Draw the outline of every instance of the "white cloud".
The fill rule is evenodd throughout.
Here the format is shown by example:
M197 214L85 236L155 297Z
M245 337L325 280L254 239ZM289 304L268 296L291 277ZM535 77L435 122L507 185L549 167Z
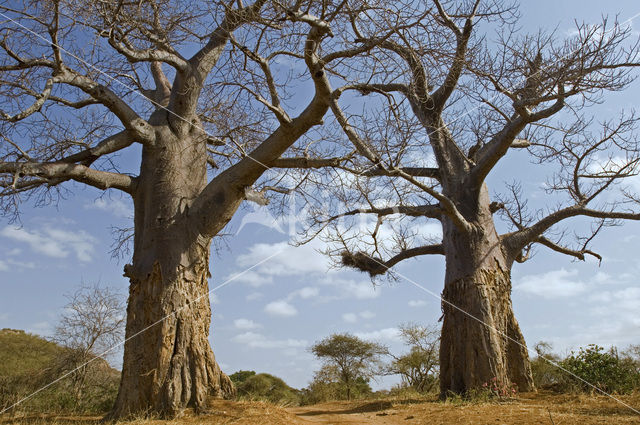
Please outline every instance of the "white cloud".
M333 277L324 279L319 283L334 287L338 293L335 298L344 299L342 298L370 299L378 297L380 294L380 287L375 286L369 281L358 281L350 279Z
M269 284L273 282L273 277L265 274L256 272L252 270L248 270L250 271L241 272L235 275L228 276L226 280L232 280L235 282L240 282L248 284L248 285L256 288L265 285Z
M374 331L366 332L358 332L353 334L362 339L376 341L382 340L391 341L396 341L400 340L400 333L398 328L393 327L391 328L386 328Z
M308 244L297 247L292 246L285 242L273 243L275 244L259 243L251 246L248 253L238 256L237 265L244 267L250 267L267 258L271 257L268 261L256 268L258 273L270 276L284 276L307 275L311 273L327 273L329 266L329 259L324 255L316 251L319 242L312 242ZM279 254L274 256L275 252Z
M251 293L250 293L244 298L248 301L258 300L259 299L263 297L263 294L260 292L253 292Z
M305 340L292 339L278 340L271 340L259 333L249 331L232 337L232 341L243 344L253 348L305 348L309 343Z
M267 304L264 309L265 312L271 315L275 316L290 317L294 316L298 314L298 312L294 306L290 304L285 300L278 300Z
M9 269L8 265L4 261L0 260L0 271L8 271Z
M210 303L213 304L220 304L220 300L218 296L218 295L213 292L210 292L209 295Z
M319 289L314 287L304 287L297 291L296 292L297 294L300 298L305 299L312 298L318 296L319 292Z
M36 267L36 263L31 261L19 261L9 258L6 262L8 265L16 267L22 269L35 269Z
M572 270L568 271L563 268L559 270L554 270L540 274L523 276L514 287L516 290L525 292L548 299L575 296L584 293L587 289L587 284L578 278L578 270Z
M125 218L129 218L133 217L134 213L133 208L131 202L126 202L120 199L111 199L97 198L93 203L85 205L85 209L95 209L107 212L117 217Z
M368 310L364 310L366 311L362 311L359 315L364 319L372 319L374 316L375 318L375 313L372 312Z
M307 286L292 292L287 296L287 300L290 301L298 297L302 299L316 298L319 294L319 288Z
M4 321L8 319L9 317L9 313L5 313L7 312L0 314L0 321Z
M70 251L74 252L78 260L84 262L91 261L94 250L94 246L97 241L94 237L81 230L75 230L71 231L48 227L38 231L28 231L22 228L7 226L0 231L0 236L11 239L18 242L25 243L34 251L55 258L67 258Z
M407 303L411 307L419 307L424 306L428 303L426 301L422 300L411 300Z
M345 322L349 323L353 323L357 322L358 318L357 314L353 313L344 313L346 314L342 314L342 318Z
M261 328L263 326L257 323L256 324L253 320L242 318L234 320L234 326L239 329L248 330Z
M358 321L360 319L370 319L374 317L375 317L375 313L374 313L370 311L366 310L359 313L346 313L342 314L342 318L345 322L350 323L354 323Z

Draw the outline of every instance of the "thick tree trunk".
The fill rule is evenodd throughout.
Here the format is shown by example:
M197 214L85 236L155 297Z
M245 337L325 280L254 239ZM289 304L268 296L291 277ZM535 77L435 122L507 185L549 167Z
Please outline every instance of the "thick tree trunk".
M469 216L474 217L472 232L462 231L449 221L443 221L446 262L445 287L443 293L443 322L440 351L440 383L441 397L447 397L450 393L463 394L496 380L498 385L508 388L512 383L517 385L518 391L530 391L534 389L528 354L523 336L514 315L511 300L510 265L502 250L489 208L488 195L484 187L480 197L480 203L468 208Z
M157 133L157 146L145 147L137 192L134 197L135 213L135 226L133 263L125 267L125 274L130 280L130 285L122 377L116 403L110 417L114 419L147 413L173 418L189 407L197 411L204 411L208 397L233 397L235 390L229 378L220 370L208 341L211 317L208 288L210 239L199 234L188 209L206 184L206 155L204 143L195 135L190 134L177 137L166 123L166 114L158 113L151 117Z
M533 389L533 382L525 342L513 312L510 297L511 286L509 272L498 269L488 270L484 269L468 277L447 283L442 298L461 309L459 310L447 303L443 303L444 317L441 340L440 357L440 374L441 396L446 397L449 392L464 394L475 388L479 388L495 379L498 384L507 388L512 383L516 384L519 391L529 391Z
M125 351L121 383L117 401L113 413L114 417L125 417L143 412L147 412L169 417L179 415L184 408L189 407L202 412L209 396L229 398L234 395L233 385L217 364L208 340L211 316L207 280L207 255L203 255L200 259L192 262L190 267L181 271L176 278L166 279L161 262L155 263L151 274L142 279L132 278L129 299Z

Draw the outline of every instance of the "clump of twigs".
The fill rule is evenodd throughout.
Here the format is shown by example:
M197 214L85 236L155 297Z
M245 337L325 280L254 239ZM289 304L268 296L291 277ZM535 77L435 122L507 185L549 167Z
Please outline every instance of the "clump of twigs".
M348 251L343 251L341 254L341 261L344 266L355 268L361 271L366 272L372 277L381 275L387 272L388 268L381 259L372 257L363 252L352 253Z

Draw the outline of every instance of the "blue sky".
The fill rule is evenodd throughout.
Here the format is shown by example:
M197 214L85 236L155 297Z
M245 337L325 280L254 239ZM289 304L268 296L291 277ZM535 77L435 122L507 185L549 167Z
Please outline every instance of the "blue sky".
M210 288L225 284L212 293L213 318L211 339L216 356L226 372L247 369L276 374L295 387L305 387L320 364L306 351L310 344L334 332L350 332L388 344L397 352L404 350L395 330L399 324L411 321L423 324L436 324L440 314L440 301L410 282L414 282L438 295L442 289L444 263L441 257L425 258L406 262L397 269L402 276L398 281L373 287L367 276L353 271L328 269L328 260L316 251L323 247L318 241L302 247L290 247L286 225L278 231L266 209L249 204L237 214L224 232L230 235L212 256ZM104 193L72 183L69 195L56 206L35 209L28 201L22 207L21 228L0 220L0 327L18 328L46 336L50 334L66 301L63 295L75 289L82 281L114 287L126 294L128 282L122 276L122 268L126 261L111 258L109 251L113 241L112 226L126 227L130 225L131 203L116 193ZM628 223L621 227L606 229L593 246L604 258L601 265L590 259L583 263L539 249L535 259L513 269L513 304L526 340L530 346L541 340L551 342L558 353L590 343L623 346L640 343L640 320L637 313L640 302L640 267L637 260L640 224ZM560 34L569 34L574 19L597 23L603 14L619 14L622 21L640 12L640 5L632 1L604 2L596 1L538 1L521 3L523 30L535 32L540 26L550 29L557 27ZM515 175L526 175L525 189L541 204L546 199L541 187L545 171L526 163L526 158L520 152L511 155L489 182L492 193L498 193ZM626 92L611 96L601 110L605 113L634 107L640 95L640 85L636 83ZM270 259L229 282L230 278L274 254ZM391 385L392 378L376 385ZM631 183L640 190L640 179ZM633 24L640 28L640 17ZM119 352L112 359L118 363Z

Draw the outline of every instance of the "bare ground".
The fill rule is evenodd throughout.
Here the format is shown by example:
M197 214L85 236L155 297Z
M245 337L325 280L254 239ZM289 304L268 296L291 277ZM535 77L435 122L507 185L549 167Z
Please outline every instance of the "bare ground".
M126 424L155 425L172 425L183 424L216 425L226 424L249 425L263 424L268 425L302 425L325 424L345 425L358 424L382 425L413 424L445 425L498 424L530 425L535 424L563 425L574 424L584 425L601 424L640 424L640 414L607 397L576 395L554 395L540 393L536 394L521 394L517 400L491 403L442 403L435 400L413 400L409 399L333 402L301 407L284 408L265 403L253 402L211 401L209 414L201 416L187 416L171 421L149 420L130 421ZM0 424L27 425L42 424L79 425L100 424L100 417L69 417L35 416L18 418L0 418ZM620 397L621 401L640 411L640 395Z

